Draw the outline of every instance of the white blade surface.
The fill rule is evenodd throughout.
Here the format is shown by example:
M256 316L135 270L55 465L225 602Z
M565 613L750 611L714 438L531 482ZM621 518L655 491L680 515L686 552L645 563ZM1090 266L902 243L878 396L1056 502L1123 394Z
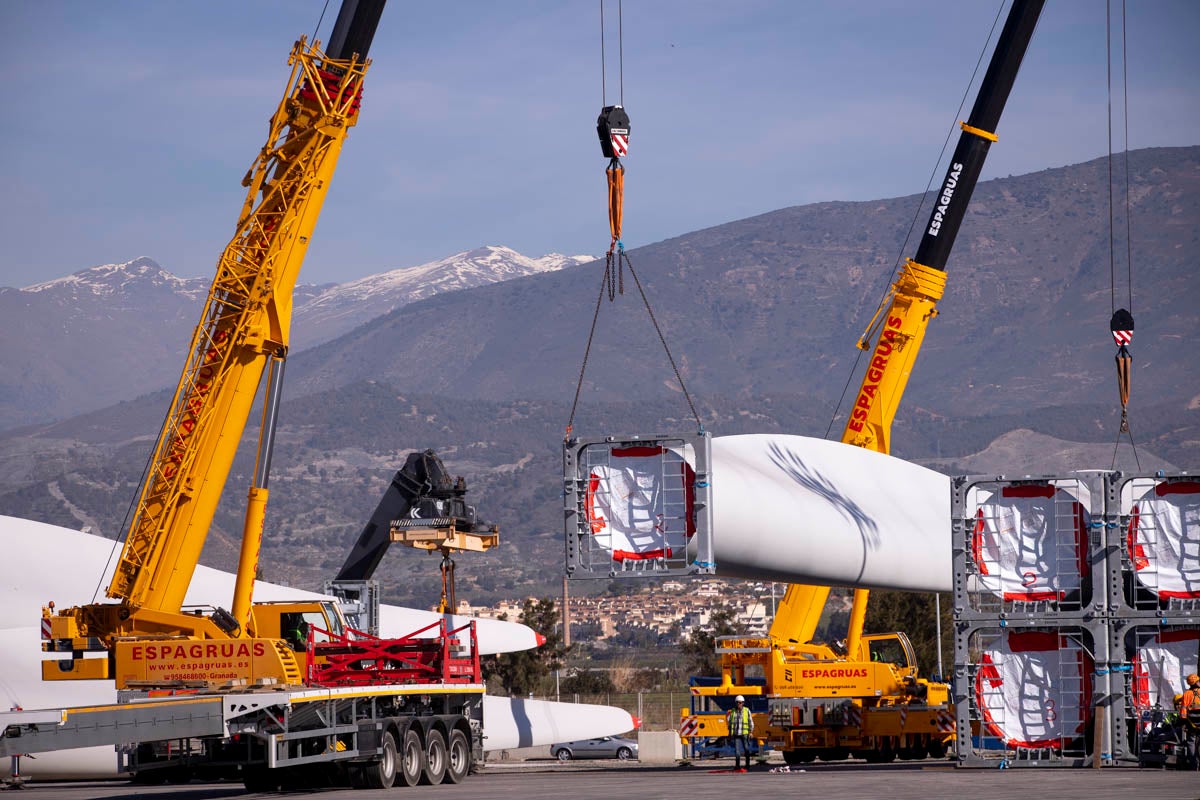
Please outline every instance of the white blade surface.
M765 434L713 438L711 472L714 550L717 575L790 582L921 591L950 591L952 572L949 477L908 462L839 442L791 435Z
M104 592L110 582L115 561L120 556L119 543L94 535L19 518L0 516L0 551L12 555L0 563L0 629L36 625L40 619L42 606L52 599L59 609L105 599ZM530 627L514 622L479 619L476 627L481 655L527 650L539 645L538 636ZM184 603L188 604L230 607L233 598L234 574L198 565ZM385 637L407 635L443 618L439 612L388 605L381 605L380 634ZM259 601L301 600L327 597L317 593L256 581L253 598ZM467 624L472 618L452 614L447 620L451 629ZM436 636L436 629L423 635Z
M101 537L31 521L0 515L0 549L10 555L0 566L0 692L4 710L18 705L26 710L111 703L117 701L113 683L102 681L69 681L49 683L41 681L40 617L42 605L53 598L59 608L91 602L98 586L101 599L112 572L112 564L105 568L114 543ZM493 697L485 697L484 724L485 749L490 751L616 734L635 727L629 712L613 707ZM22 774L39 779L117 777L115 751L109 746L37 754L21 761ZM492 620L476 620L481 652L493 653L523 650L538 645L536 633L525 625ZM232 595L234 575L199 566L187 597L187 604L228 604ZM408 634L443 617L436 612L384 605L381 610L381 632L384 636ZM254 596L261 600L312 599L321 595L257 581ZM470 619L452 615L450 623L455 628ZM10 774L10 762L0 763L0 777Z
M624 733L635 728L633 717L625 710L613 707L587 704L578 704L517 698L485 696L484 703L485 736L484 751L492 751L537 746Z
M44 655L40 648L40 626L0 629L0 710L11 710L18 706L26 710L42 708L94 705L117 702L117 694L113 682L95 681L65 681L50 683L41 680L41 662ZM117 776L117 755L112 745L36 754L36 758L22 758L20 764L21 774L38 780L110 778ZM10 759L0 759L0 776L7 777L12 773Z

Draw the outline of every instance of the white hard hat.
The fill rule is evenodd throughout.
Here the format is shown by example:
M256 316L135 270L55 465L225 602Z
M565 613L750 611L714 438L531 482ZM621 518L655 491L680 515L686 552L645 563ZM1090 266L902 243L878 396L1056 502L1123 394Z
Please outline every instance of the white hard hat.
M735 699L736 702L745 702L745 697L741 695L737 695Z

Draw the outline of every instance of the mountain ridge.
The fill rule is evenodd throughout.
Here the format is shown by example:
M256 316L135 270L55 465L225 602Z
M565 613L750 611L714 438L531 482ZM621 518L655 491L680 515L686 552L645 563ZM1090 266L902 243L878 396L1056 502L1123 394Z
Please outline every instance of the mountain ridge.
M64 276L22 288L0 287L0 319L5 319L5 335L0 342L0 429L46 421L92 410L175 383L199 313L211 285L211 279L177 277L145 255L128 262L89 267ZM293 291L293 352L338 336L373 316L425 297L554 270L586 261L592 257L551 254L534 259L505 247L492 245L462 252L436 261L368 276L341 284L298 284Z
M923 346L893 428L892 454L950 474L1063 472L1083 466L1138 471L1196 468L1200 422L1193 342L1200 338L1200 287L1192 267L1200 239L1200 147L1137 151L1130 154L1136 320L1130 437L1122 434L1109 318L1115 298L1105 198L1107 164L1101 160L980 184L949 266L948 289ZM417 300L291 357L277 435L262 564L267 575L312 588L335 571L390 478L410 450L433 448L467 482L480 515L501 524L502 546L462 564L459 595L475 600L555 591L562 575L545 566L561 560L561 444L604 268L583 264ZM846 415L842 391L854 385L855 343L879 301L921 196L863 203L835 202L783 209L629 251L705 428L715 435L776 432L836 438ZM117 535L171 397L169 387L86 414L0 434L0 509L59 525L95 524L107 536ZM696 426L629 273L613 304L601 294L601 314L573 420L578 435L668 433ZM245 434L205 550L205 564L227 567L235 561L246 490L254 469L255 425ZM439 594L438 574L427 559L393 558L382 576L390 600L417 604ZM108 369L127 368L146 331L132 328ZM55 317L22 323L52 342L55 326L71 323L60 309ZM54 369L69 370L78 352L55 353ZM1125 254L1124 225L1117 221L1114 253ZM195 306L179 314L194 325Z
M882 201L824 203L783 209L634 249L629 252L686 382L694 394L724 393L731 382L747 393L805 392L834 399L847 383L859 352L853 347L887 287L887 277L921 196ZM947 289L918 360L904 401L958 413L1012 410L1033 398L1078 393L1112 395L1110 264L1107 205L1097 188L1107 184L1107 161L1101 160L980 183L949 266ZM419 371L429 392L477 397L554 396L577 383L602 268L595 263L419 302L399 309L294 358L289 374L294 392L309 393L372 377L399 383ZM1190 340L1200 335L1200 289L1191 276L1200 210L1200 147L1156 149L1130 152L1134 246L1138 282L1134 385L1156 398L1195 396L1171 367L1191 359ZM585 377L584 396L618 399L633 386L641 393L679 391L644 307L631 286L617 304L603 303ZM1124 226L1118 223L1113 238L1116 252L1125 254ZM457 320L451 348L439 319Z

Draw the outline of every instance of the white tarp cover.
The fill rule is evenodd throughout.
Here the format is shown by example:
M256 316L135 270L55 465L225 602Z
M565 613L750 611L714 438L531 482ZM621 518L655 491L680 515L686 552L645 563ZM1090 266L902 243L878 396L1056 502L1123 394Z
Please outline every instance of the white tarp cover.
M1144 493L1131 508L1128 536L1128 551L1133 562L1139 582L1162 598L1200 598L1200 482L1187 481L1171 483L1163 482Z
M1082 734L1090 717L1092 660L1080 645L1070 637L1050 632L1006 632L995 646L982 652L975 689L977 703L987 735L1000 739L1010 748L1058 748Z
M1148 709L1160 706L1166 709L1172 709L1174 695L1184 690L1184 676L1197 672L1200 667L1198 652L1200 648L1200 630L1182 630L1178 631L1163 631L1137 648L1133 663L1132 699L1134 706L1139 709Z
M634 446L610 450L610 464L590 468L586 505L591 530L597 541L616 561L667 558L682 554L695 530L692 513L694 470L675 450L654 446Z
M978 506L973 538L973 556L979 570L978 586L1006 600L1024 601L1061 600L1070 592L1078 591L1087 565L1087 511L1077 499L1060 487L1036 485L1007 486Z

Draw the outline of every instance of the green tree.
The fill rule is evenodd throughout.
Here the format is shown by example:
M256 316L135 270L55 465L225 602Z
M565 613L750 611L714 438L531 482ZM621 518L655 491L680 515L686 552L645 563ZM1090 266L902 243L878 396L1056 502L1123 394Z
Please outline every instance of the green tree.
M900 631L906 633L912 643L921 675L927 678L936 671L938 661L937 644L937 622L935 594L877 590L870 593L865 626L865 632L881 632ZM943 641L943 657L950 650L953 633L951 601L949 594L942 594L941 601ZM943 665L949 664L949 660L944 660Z
M833 587L830 591L826 604L822 611L812 640L816 642L831 643L843 639L847 636L851 609L838 607L841 602L848 601L852 590L837 587Z
M616 633L612 638L612 643L618 646L642 650L647 650L657 647L659 642L659 635L654 631L644 626L622 626L617 629Z
M541 689L552 671L560 669L567 654L567 649L563 644L559 626L559 614L554 600L548 596L537 600L528 597L524 602L518 621L528 626L545 638L544 644L534 649L488 657L484 661L484 670L488 675L488 681L510 696L526 695Z
M591 694L603 694L615 692L615 688L608 672L600 670L592 670L573 668L568 676L561 682L561 692L566 693Z
M719 663L716 652L716 641L719 637L742 635L745 629L735 623L735 612L726 606L719 606L711 611L707 626L693 628L688 634L681 639L680 648L686 661L689 674L712 677L721 675Z
M664 679L664 671L660 669L651 667L647 667L638 670L634 677L633 681L636 689L640 691L651 691L661 689Z

